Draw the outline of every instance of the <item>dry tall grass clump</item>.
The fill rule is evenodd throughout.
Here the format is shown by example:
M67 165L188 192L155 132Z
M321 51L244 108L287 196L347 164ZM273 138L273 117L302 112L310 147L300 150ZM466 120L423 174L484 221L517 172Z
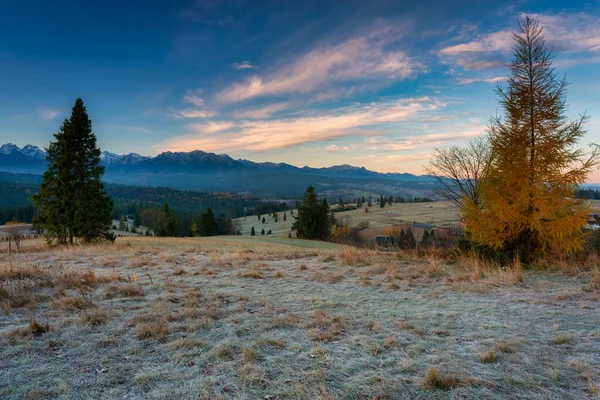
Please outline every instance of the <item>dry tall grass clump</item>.
M426 374L421 383L422 387L429 390L450 390L456 388L460 386L465 385L466 382L462 379L453 375L445 374L440 373L438 369L432 367L427 370Z

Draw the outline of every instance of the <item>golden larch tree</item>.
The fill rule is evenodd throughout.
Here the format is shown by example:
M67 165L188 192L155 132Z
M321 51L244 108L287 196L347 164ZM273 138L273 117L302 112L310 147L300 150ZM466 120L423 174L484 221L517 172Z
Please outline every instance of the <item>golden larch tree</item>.
M553 252L570 253L581 249L586 242L582 228L586 222L587 207L583 201L574 198L574 188L585 181L587 176L598 161L597 147L588 155L578 144L585 134L583 125L587 118L584 114L574 121L566 117L566 79L557 79L552 66L552 54L545 46L543 29L536 20L527 18L519 23L520 32L514 34L513 58L506 88L498 87L497 92L504 115L492 118L489 133L492 158L490 167L480 184L479 205L466 199L465 214L468 232L477 243L497 249L511 250L521 261L530 261L537 255Z

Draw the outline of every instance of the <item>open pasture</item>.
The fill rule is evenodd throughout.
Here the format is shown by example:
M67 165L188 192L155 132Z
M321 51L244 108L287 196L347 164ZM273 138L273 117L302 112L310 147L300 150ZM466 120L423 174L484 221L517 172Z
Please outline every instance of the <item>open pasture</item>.
M261 237L175 239L119 238L116 244L48 250L41 241L27 241L24 252L8 256L0 246L0 397L8 399L34 398L223 399L432 399L453 398L574 399L597 398L599 392L600 338L600 278L590 271L552 272L498 270L467 260L370 251L324 243Z

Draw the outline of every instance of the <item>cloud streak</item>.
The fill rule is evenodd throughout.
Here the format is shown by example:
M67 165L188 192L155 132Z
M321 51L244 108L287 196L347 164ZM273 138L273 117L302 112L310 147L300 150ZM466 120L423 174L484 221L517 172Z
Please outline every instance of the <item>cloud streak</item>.
M299 57L263 75L255 75L242 82L233 84L217 94L217 100L223 103L235 103L258 97L300 93L308 93L322 89L327 86L337 83L358 80L367 80L382 79L391 82L412 77L426 67L410 58L404 51L387 49L397 38L387 28L364 36L356 36L336 44L320 45Z
M230 121L212 122L208 124L194 124L187 127L196 134L178 137L165 143L163 148L184 151L199 149L207 151L237 151L242 150L261 151L286 148L306 143L325 141L348 136L368 136L380 131L383 126L391 126L395 124L424 119L446 105L442 102L428 97L421 97L340 108L325 112L313 112L301 117L275 120L260 119L255 121L244 121L235 123Z
M234 68L239 70L242 69L255 69L258 67L253 65L248 61L244 61L240 63L234 63L233 66Z
M537 20L543 26L547 44L562 52L569 53L585 52L600 54L600 17L584 13L566 14L565 12L553 15L545 14L520 14L521 19L527 15ZM445 47L437 51L438 56L446 63L459 65L465 70L482 70L502 67L507 61L508 55L514 43L512 32L518 30L516 29L503 30L479 36L476 40Z
M59 113L58 111L49 109L50 108L43 108L38 111L38 117L43 120L52 120L58 117Z

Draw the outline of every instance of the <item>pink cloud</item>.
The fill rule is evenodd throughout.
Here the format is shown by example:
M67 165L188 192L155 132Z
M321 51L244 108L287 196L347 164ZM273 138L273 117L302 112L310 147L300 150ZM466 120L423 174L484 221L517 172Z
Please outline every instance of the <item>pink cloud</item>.
M270 117L272 114L288 109L293 104L290 102L282 102L268 105L263 107L250 109L240 110L233 113L234 116L238 118L261 119Z
M197 134L179 137L165 143L164 147L173 150L186 151L197 149L208 151L234 151L241 150L260 151L285 148L305 143L315 142L348 136L363 135L370 135L369 126L379 124L394 124L418 119L444 106L442 102L426 97L421 97L342 108L322 113L310 113L305 116L287 119L246 121L235 123L229 121L191 125L192 130Z
M556 15L538 14L527 14L538 21L543 26L547 44L558 50L568 53L585 52L600 53L600 17L584 13L569 14L561 13ZM514 44L513 31L517 31L516 25L513 29L500 31L485 35L481 35L475 40L465 43L444 47L436 53L449 64L457 64L465 70L480 70L498 68L508 61L510 50ZM521 14L520 18L524 18L526 14Z
M323 89L323 85L354 80L385 79L391 82L409 78L426 68L401 51L388 51L386 47L398 39L387 28L367 35L353 37L340 43L332 45L321 45L302 55L296 59L277 68L262 76L256 75L242 82L231 85L216 96L219 101L225 103L234 103L261 96L277 95L295 93L307 93Z

